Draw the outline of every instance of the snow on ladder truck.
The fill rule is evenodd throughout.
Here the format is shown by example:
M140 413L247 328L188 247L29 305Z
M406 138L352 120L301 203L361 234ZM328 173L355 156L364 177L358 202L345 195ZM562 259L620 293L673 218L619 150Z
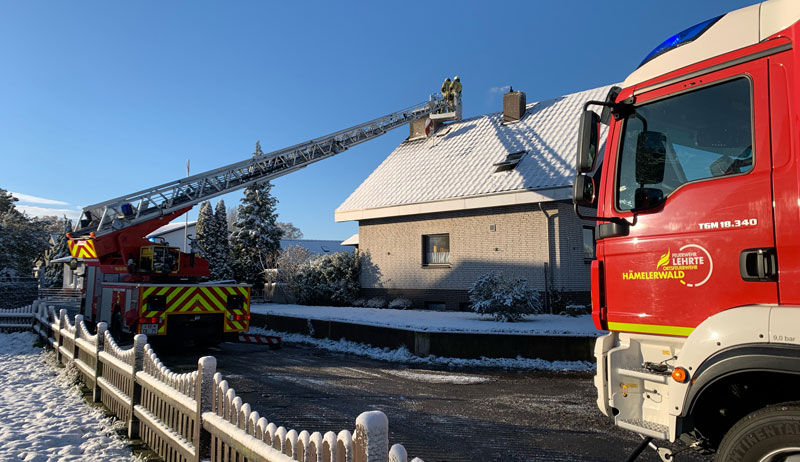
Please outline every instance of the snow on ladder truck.
M574 198L577 215L598 221L596 257L591 266L592 315L597 328L608 331L595 345L597 404L618 426L640 434L644 439L630 461L655 440L686 440L697 449L716 453L716 461L800 461L800 212L800 3L795 0L769 0L708 20L675 35L651 52L633 73L603 101L588 101L581 120ZM603 160L597 159L600 123L609 126ZM663 461L676 459L668 449L655 447ZM587 107L602 107L602 117Z
M179 248L149 241L147 235L190 210L194 205L217 196L285 175L342 152L353 146L378 137L390 130L416 121L428 122L430 114L436 114L439 120L454 120L460 113L460 100L454 103L433 94L429 100L404 109L322 137L266 154L254 155L246 160L85 207L73 232L68 234L72 270L82 261L85 265L81 312L88 321L107 322L112 332L139 333L155 336L185 337L211 343L237 338L239 333L249 330L250 286L245 284L208 282L209 270L207 260Z

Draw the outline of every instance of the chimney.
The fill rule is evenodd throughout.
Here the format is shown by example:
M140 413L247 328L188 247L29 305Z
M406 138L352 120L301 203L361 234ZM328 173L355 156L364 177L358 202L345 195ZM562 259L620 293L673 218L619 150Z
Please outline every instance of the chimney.
M521 91L515 91L510 87L508 92L503 95L503 123L511 123L519 121L520 119L524 117L526 109L526 94Z

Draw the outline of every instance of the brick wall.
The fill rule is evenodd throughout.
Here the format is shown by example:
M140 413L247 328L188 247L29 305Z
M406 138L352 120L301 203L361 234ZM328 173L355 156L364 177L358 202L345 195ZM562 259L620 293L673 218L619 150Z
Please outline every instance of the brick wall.
M467 300L466 291L479 276L490 271L500 271L509 277L525 277L537 290L545 290L545 280L549 288L572 293L582 299L586 299L589 291L589 264L584 260L582 230L584 223L575 216L569 202L551 202L543 205L545 213L535 204L529 204L473 210L365 220L359 222L359 251L369 257L362 271L361 282L365 296L383 295L391 298L404 295L422 309L425 301L445 302L451 311ZM422 265L422 235L447 233L450 238L450 263L447 267ZM547 270L550 261L553 268Z

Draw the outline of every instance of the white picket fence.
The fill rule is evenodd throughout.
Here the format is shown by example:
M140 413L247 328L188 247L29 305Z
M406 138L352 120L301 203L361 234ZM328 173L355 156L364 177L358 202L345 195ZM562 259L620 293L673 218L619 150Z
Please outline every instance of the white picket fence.
M197 371L180 374L172 372L163 365L147 342L146 335L135 335L132 348L122 349L107 331L106 323L99 323L95 335L89 332L81 315L76 315L72 324L67 317L66 310L55 311L54 307L37 300L32 305L14 310L0 310L0 330L17 330L32 329L53 347L61 364L74 364L84 384L91 389L94 402L101 402L127 425L129 438L140 438L166 462L175 462L209 460L213 462L290 462L408 462L407 453L402 445L396 444L389 448L388 418L380 411L365 412L357 417L354 431L342 430L338 434L290 430L268 421L241 399L216 370L216 358L209 356L199 358ZM410 462L423 462L418 457Z

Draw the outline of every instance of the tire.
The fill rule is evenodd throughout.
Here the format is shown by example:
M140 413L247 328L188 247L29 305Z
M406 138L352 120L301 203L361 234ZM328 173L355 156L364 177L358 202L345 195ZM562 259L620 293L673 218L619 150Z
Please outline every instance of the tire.
M800 402L790 402L768 406L751 413L740 420L728 431L719 446L715 460L719 462L781 462L800 461Z

